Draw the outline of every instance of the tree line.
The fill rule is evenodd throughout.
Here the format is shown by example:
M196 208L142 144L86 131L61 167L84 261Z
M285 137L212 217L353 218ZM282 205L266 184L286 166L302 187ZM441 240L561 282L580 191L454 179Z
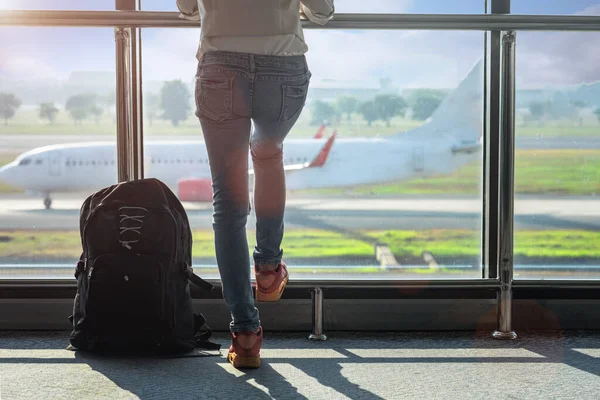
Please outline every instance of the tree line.
M356 97L348 96L340 96L333 102L327 102L320 100L315 101L313 105L311 124L318 125L324 122L333 120L340 121L345 118L348 122L353 114L360 114L370 127L375 121L382 121L389 127L394 117L405 117L408 110L412 111L412 118L416 120L425 120L430 117L444 99L446 92L441 90L427 89L419 89L413 91L406 99L402 96L391 94L380 94L369 100L360 102Z
M390 127L393 117L405 117L408 110L411 109L411 117L416 120L425 120L431 116L446 95L445 91L429 89L416 89L405 98L401 96L392 94L380 94L369 100L361 102L358 98L350 96L341 96L332 102L317 100L312 104L311 123L316 126L325 122L350 120L352 116L358 114L371 126L375 121L381 121ZM191 89L179 79L164 83L159 93L149 93L144 96L144 114L151 126L155 119L168 120L175 128L191 116L193 104ZM107 108L115 105L116 99L115 92L103 96L93 93L84 93L70 96L63 107L75 124L80 124L91 117L97 124ZM580 110L587 106L582 102L572 102L565 108L560 102L548 101L544 102L531 102L529 106L530 119L541 120L550 115L556 117L556 110L578 116ZM14 93L0 93L0 116L6 125L16 114L23 103ZM53 125L60 111L53 101L39 104L38 116ZM594 111L600 123L600 107Z
M64 110L69 113L75 124L81 124L83 120L91 117L98 123L100 118L104 113L104 108L115 104L115 94L104 96L100 96L94 93L84 93L69 97L65 104ZM13 93L0 93L0 117L4 120L4 124L8 126L8 121L14 117L21 106L23 102ZM50 125L54 123L60 111L56 106L54 102L39 103L38 114L41 119L49 120Z
M582 124L581 111L588 106L584 101L573 101L569 102L550 100L544 101L533 101L529 103L529 114L524 122L527 122L527 120L540 121L551 119L569 118L578 121L578 124ZM593 111L600 123L600 106Z
M165 82L159 94L151 93L144 97L145 115L151 122L157 118L170 121L176 127L191 115L192 106L191 101L192 97L191 92L181 80ZM95 93L82 93L69 97L65 103L64 109L75 124L81 124L85 120L91 118L98 124L106 109L116 105L116 92L102 96ZM0 93L0 118L4 119L4 124L8 126L8 121L14 117L22 105L22 101L13 93ZM61 111L57 107L54 102L39 103L38 114L39 118L46 120L52 125Z

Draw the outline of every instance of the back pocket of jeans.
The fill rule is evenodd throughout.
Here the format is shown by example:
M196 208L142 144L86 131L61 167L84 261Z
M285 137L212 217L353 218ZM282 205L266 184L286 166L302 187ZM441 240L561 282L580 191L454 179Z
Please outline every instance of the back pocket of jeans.
M294 85L282 84L282 105L279 118L279 122L284 122L293 118L300 113L305 104L309 83L308 79L303 85Z
M228 118L232 111L232 95L233 77L198 77L196 81L196 103L197 109L196 114L199 118L215 122L221 122Z

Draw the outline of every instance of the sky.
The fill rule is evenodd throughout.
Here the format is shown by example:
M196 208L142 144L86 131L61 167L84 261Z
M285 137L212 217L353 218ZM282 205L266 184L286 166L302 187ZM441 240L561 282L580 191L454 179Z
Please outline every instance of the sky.
M376 82L383 77L390 77L396 87L455 87L483 55L484 33L472 31L347 31L306 29L305 35L309 48L307 56L314 80L333 79L349 82ZM113 28L60 28L0 27L0 78L35 81L66 80L72 71L115 71ZM587 83L600 80L600 33L538 32L517 32L517 85L521 88L535 88L548 86ZM181 79L191 82L196 69L195 55L199 38L199 29L143 29L144 79L153 80ZM342 13L364 12L377 13L440 13L479 14L485 12L485 0L336 0L336 11ZM577 14L600 15L600 0L511 0L512 12L516 14ZM24 9L86 10L112 10L115 4L113 0L0 0L0 10L17 8ZM142 0L142 9L154 11L177 11L175 0Z

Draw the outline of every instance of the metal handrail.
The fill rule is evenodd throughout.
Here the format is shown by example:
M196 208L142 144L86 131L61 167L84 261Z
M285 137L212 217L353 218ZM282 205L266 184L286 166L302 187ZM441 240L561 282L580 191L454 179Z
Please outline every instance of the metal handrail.
M327 25L321 26L306 20L302 21L305 29L362 29L427 30L475 30L479 31L498 30L545 31L600 31L600 16L566 15L529 15L443 14L336 14ZM0 26L36 26L107 27L200 28L199 21L190 21L180 18L178 12L124 11L87 11L13 10L11 11L0 11Z

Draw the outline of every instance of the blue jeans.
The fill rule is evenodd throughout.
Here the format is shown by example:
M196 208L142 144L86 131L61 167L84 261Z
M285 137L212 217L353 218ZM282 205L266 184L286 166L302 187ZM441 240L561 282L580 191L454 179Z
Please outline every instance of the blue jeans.
M277 265L282 259L283 251L280 246L283 238L286 194L283 161L283 141L297 120L305 104L311 74L304 56L269 56L219 51L204 53L200 60L196 77L196 114L200 120L209 158L213 191L213 225L217 263L221 277L224 299L232 317L230 328L232 332L255 331L260 327L259 313L255 306L251 283L250 257L246 232L247 219L250 209L249 186L249 153L251 154L254 177L254 208L256 216L256 245L253 252L254 263L259 267Z

